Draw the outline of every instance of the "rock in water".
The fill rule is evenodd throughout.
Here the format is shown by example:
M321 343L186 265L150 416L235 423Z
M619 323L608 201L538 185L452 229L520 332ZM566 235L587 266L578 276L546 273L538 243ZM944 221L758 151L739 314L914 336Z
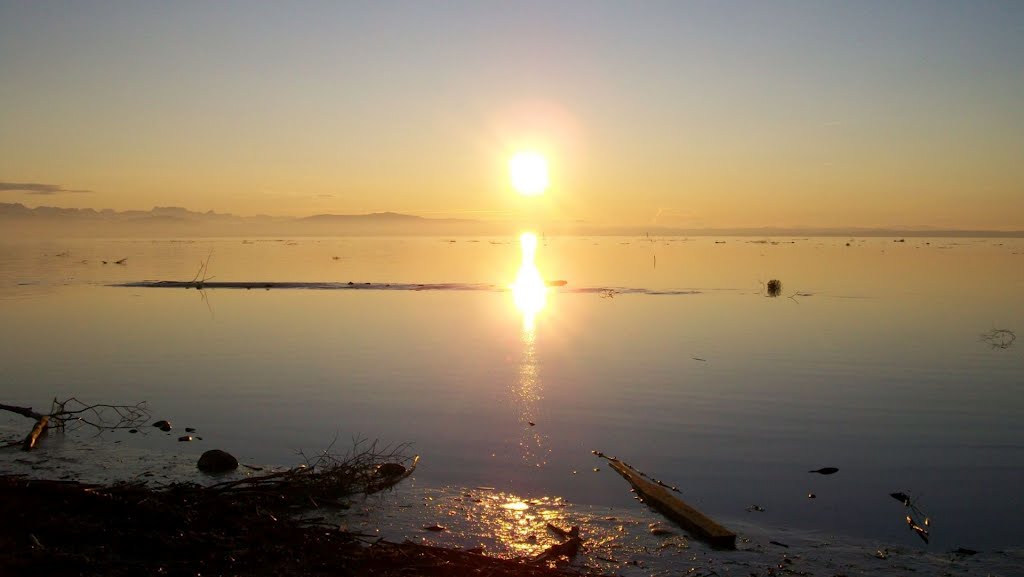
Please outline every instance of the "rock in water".
M404 474L406 471L406 467L398 463L386 463L379 465L377 471L380 476L386 478L395 477Z
M809 471L809 473L816 473L824 475L830 475L835 473L839 471L839 469L835 467L826 467L821 469L813 470Z
M238 466L238 462L236 458L230 454L221 450L215 449L204 452L198 461L197 466L199 470L209 473L225 472L235 470Z
M152 426L160 429L165 432L171 431L172 427L170 422L166 420L159 420L161 421L154 422Z

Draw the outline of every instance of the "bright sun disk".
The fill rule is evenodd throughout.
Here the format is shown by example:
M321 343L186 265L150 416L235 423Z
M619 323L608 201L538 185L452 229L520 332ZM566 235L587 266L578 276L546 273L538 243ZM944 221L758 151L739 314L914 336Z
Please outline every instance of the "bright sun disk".
M514 155L509 162L509 167L512 184L516 191L525 196L536 196L544 193L549 185L548 167L546 159L537 152L521 152Z

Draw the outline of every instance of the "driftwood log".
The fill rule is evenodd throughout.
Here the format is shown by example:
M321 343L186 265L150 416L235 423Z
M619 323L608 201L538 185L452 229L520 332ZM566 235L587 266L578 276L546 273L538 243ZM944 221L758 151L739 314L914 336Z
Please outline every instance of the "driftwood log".
M28 451L32 450L41 436L47 431L49 423L50 417L49 415L42 415L37 421L23 442L23 450Z
M735 549L736 534L717 523L670 492L663 483L653 481L620 460L595 451L595 454L607 460L613 469L628 481L642 500L685 529L694 537L707 543L716 549Z
M33 449L41 436L48 430L50 415L41 414L35 411L30 407L21 407L3 404L0 404L0 409L22 415L36 421L30 432L21 443L23 451L29 451Z

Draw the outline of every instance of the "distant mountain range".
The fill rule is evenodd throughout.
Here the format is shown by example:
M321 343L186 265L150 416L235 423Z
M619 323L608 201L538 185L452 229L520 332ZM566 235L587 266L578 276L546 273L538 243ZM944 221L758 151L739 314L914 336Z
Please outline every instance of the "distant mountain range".
M148 211L133 210L124 211L46 207L29 208L19 203L0 203L0 236L72 235L93 236L252 236L266 235L331 236L358 235L502 235L516 233L521 227L520 223L505 221L487 221L467 219L437 219L392 212L361 214L321 214L304 217L244 216L212 212L198 212L179 207L155 207ZM661 226L609 226L578 222L548 222L540 227L549 235L749 236L766 237L809 237L813 236L854 237L965 237L1016 238L1024 237L1024 231L1008 231L920 228L824 228L820 227L700 228L680 228Z
M430 219L412 215L387 212L354 215L344 214L320 214L306 217L242 216L224 213L192 211L182 207L155 207L148 211L133 210L124 211L46 207L29 208L19 203L0 203L0 235L37 236L41 235L122 236L202 236L319 235L424 234L486 234L488 222L454 219Z

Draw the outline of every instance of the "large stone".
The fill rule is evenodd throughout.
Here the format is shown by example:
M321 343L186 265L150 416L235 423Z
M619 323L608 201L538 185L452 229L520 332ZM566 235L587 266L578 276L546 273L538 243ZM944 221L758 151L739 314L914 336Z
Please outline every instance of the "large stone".
M387 478L400 476L406 472L406 467L398 463L383 463L378 466L377 472L382 477Z
M217 449L205 451L201 456L197 464L199 470L209 473L214 473L225 472L235 470L238 466L238 462L236 458L227 452Z

